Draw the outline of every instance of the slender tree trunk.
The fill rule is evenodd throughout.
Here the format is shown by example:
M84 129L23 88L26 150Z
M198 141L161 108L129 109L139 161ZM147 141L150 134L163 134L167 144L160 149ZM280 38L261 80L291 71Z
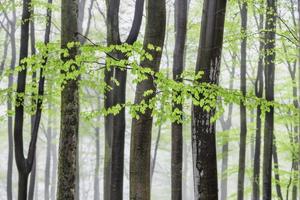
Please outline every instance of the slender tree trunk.
M216 157L215 124L210 121L216 110L212 108L209 112L200 107L194 105L192 112L192 139L194 179L194 196L195 200L213 200L218 199L217 161ZM218 84L220 68L221 53L223 41L224 23L225 22L226 0L205 0L204 2L201 26L201 34L200 38L196 69L196 73L203 71L204 73L199 82L202 83Z
M53 141L54 140L56 139L56 134L53 134L52 142L51 152L52 156L52 164L51 181L51 190L50 188L51 194L51 200L57 200L55 199L56 189L56 184L57 180L56 182L57 174L57 146L55 141Z
M276 143L275 134L273 137L273 150L272 155L273 153L274 166L275 170L274 171L275 179L275 183L277 195L277 197L279 200L283 200L283 195L282 195L280 182L279 169L278 157Z
M8 51L9 45L9 39L8 41L9 36L9 32L6 32L4 40L4 42L3 46L4 46L3 50L3 54L1 58L3 60L0 63L0 76L2 76L4 69L4 67L6 63ZM7 24L7 28L9 27Z
M173 79L178 82L182 82L181 75L183 71L184 67L184 54L186 37L187 27L187 0L175 0L175 38L176 38L175 42L175 46L173 58ZM182 123L179 121L183 119L181 115L179 120L172 123L171 129L172 133L172 139L171 162L171 173L172 181L171 179L172 187L171 185L172 191L172 200L182 200L182 154L183 136L182 129L183 131ZM178 104L174 102L173 110L177 110L181 112L183 111L182 104Z
M132 122L131 149L130 147L130 200L150 200L150 176L151 142L152 120L151 109L147 108L144 114L139 113L139 119L133 119ZM147 6L147 20L144 41L144 49L147 49L148 44L151 44L162 49L164 44L166 20L166 4L165 0L149 0ZM155 91L156 89L153 84L153 78L149 75L147 79L137 84L135 96L135 104L139 104L143 100L149 103L149 99L153 97L153 95L145 97L143 95L145 91L151 90ZM159 71L162 52L160 51L150 51L153 57L153 61L145 60L141 62L141 67L149 67L155 72Z
M275 43L276 21L276 13L277 11L276 0L267 0L266 15L265 49L265 91L267 101L274 101L274 93L275 59ZM266 113L265 118L264 146L264 150L263 152L264 156L263 163L263 199L268 200L272 198L272 155L273 141L274 119L274 107L270 105L270 111Z
M50 175L51 159L51 155L52 137L52 122L51 115L49 112L48 118L48 125L46 135L47 143L46 152L46 156L45 173L44 191L44 198L46 199L50 199L49 191L50 187ZM52 107L50 103L48 105L48 110L51 111L51 107Z
M261 107L257 105L256 118L256 123L255 144L254 156L253 169L253 173L252 188L253 186L252 200L259 200L260 198L260 173L261 141L261 111ZM264 88L263 75L264 71L263 66L263 56L264 45L263 41L261 41L259 47L259 57L257 75L255 83L255 93L256 97L261 98L263 97L263 86ZM259 14L259 22L258 27L260 33L263 29L264 19L264 18L263 14ZM261 33L261 38L263 38L263 34Z
M20 97L22 98L17 98L17 102L21 106L16 106L15 117L14 130L15 152L15 157L19 175L18 186L18 200L27 200L27 194L28 176L31 170L31 165L29 171L27 165L27 161L24 156L23 149L23 132L24 110L24 105L23 107L24 98ZM31 2L30 0L23 0L22 22L21 29L20 55L20 65L22 60L28 56L28 52L29 30L29 20L31 16L29 6ZM24 69L18 73L17 88L17 94L25 92L26 78L26 65Z
M74 80L67 80L63 88L61 95L61 128L59 148L58 179L57 200L71 200L75 199L76 193L76 172L77 166L76 162L78 143L79 110L79 97L78 84L79 76ZM78 42L77 33L77 28L78 6L77 1L71 0L62 0L62 12L61 10L62 28L61 39L62 41L61 46L63 49L67 48L67 44L70 42ZM69 60L73 60L77 54L77 47L72 47L74 48L69 49L69 56L61 58L65 62ZM68 73L72 69L68 69L69 71L65 71L61 73ZM79 68L76 65L75 68Z
M95 167L94 182L94 200L100 200L100 193L99 189L100 187L99 183L100 181L99 177L100 163L100 129L98 126L95 131L95 135L96 139L95 141L96 151L96 163ZM98 121L100 124L99 120Z
M245 106L243 101L241 101L240 104L240 136L239 157L238 182L238 195L237 199L239 200L243 200L244 198L244 190L245 168L246 150L247 128L247 115L246 106ZM247 64L247 20L248 10L247 6L248 6L246 1L243 1L242 5L241 6L241 32L242 36L241 49L241 78L240 89L244 97L246 96L246 90L247 86L246 82Z
M95 130L95 138L96 156L96 161L94 175L94 200L100 200L100 180L99 176L100 168L100 126L99 128L100 122L100 117L101 116L97 117L97 124ZM101 103L100 98L98 98L98 109L100 109L100 105Z
M30 174L29 187L28 196L28 200L33 200L34 196L34 192L36 181L36 159L35 157L34 159L32 169ZM34 15L34 9L35 8L31 7L31 12L32 18L30 22L30 32L31 54L32 56L36 54L35 43L35 32ZM33 134L33 130L35 121L35 115L31 115L31 127L32 131L31 131ZM36 71L34 71L32 75L32 81L35 81L36 79ZM33 93L32 103L34 106L35 102L34 95ZM36 157L36 155L34 156Z
M154 150L153 157L151 162L150 177L150 182L151 182L150 186L152 186L153 177L155 169L156 164L157 156L158 149L161 136L161 134L162 124L159 124L157 137L156 140Z
M228 162L229 154L228 156L229 150L229 143L230 139L228 133L226 133L223 137L222 156L221 178L221 200L225 200L227 199L228 177L228 171L227 173L228 167ZM220 120L223 132L224 131L229 131L232 125L232 119L233 105L231 102L228 107L228 112L227 119L225 120L223 115ZM235 69L235 65L233 64L232 68L230 69L228 65L225 65L228 67L228 71L230 71L230 81L229 85L229 89L233 89L234 83ZM236 62L237 58L237 54L233 54L232 57L232 63L237 63Z
M13 155L13 119L11 115L8 115L8 153L7 174L7 200L12 200L12 193L13 193L12 189L12 185ZM10 24L11 31L10 34L11 51L11 55L10 70L13 72L16 64L16 40L15 36L16 30L16 12L14 8L13 11L13 17ZM9 96L7 103L7 109L8 111L12 111L12 94L10 91ZM12 88L14 80L13 74L11 73L8 78L8 88ZM15 2L16 1L12 0L12 5L15 6Z

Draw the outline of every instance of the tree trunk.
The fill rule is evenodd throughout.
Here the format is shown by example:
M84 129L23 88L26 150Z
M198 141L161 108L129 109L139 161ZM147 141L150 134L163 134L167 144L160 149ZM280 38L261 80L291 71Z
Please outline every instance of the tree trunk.
M254 158L253 167L253 171L252 188L253 186L252 200L259 200L260 198L260 173L261 141L261 107L257 105L256 116L256 124L255 143ZM256 97L261 98L263 97L263 90L264 84L263 75L264 71L263 66L263 58L264 42L260 40L259 51L259 57L257 75L255 82L255 93ZM260 33L263 29L264 25L264 18L263 14L259 14L259 22L258 27ZM261 38L263 38L263 33L261 33Z
M94 172L94 200L100 200L100 180L99 176L100 168L100 126L101 119L99 115L97 118L95 132L95 138L96 156L96 162ZM101 101L99 96L97 103L97 108L100 109Z
M99 176L100 164L100 129L98 126L95 131L95 136L96 138L95 142L96 150L96 163L95 167L94 182L94 200L100 200L99 181L100 182ZM99 120L98 121L100 124Z
M216 156L215 123L211 123L211 119L215 112L215 108L208 112L199 106L193 106L192 115L192 139L194 179L194 196L195 200L213 200L218 199L217 161ZM224 23L225 22L226 0L205 0L204 2L201 27L201 34L200 38L196 69L196 73L203 71L204 73L199 82L202 83L218 84L220 68L221 53L223 41Z
M12 200L12 182L13 162L13 119L11 115L8 115L8 153L7 174L7 200ZM16 30L16 11L17 10L13 9L13 17L10 24L11 31L10 34L11 51L11 55L10 70L13 72L16 64L16 40L15 36ZM7 95L9 95L7 103L7 109L8 111L12 111L12 94L11 92ZM14 80L13 74L11 73L8 78L8 88L12 88ZM15 1L13 0L12 1L13 8L15 5Z
M34 159L32 169L30 175L29 185L28 196L28 200L33 200L34 196L34 192L36 181L36 159L35 157ZM31 50L31 54L32 56L36 54L35 43L35 30L34 17L30 22L30 38ZM33 134L33 130L35 121L35 115L31 115L31 126L32 132ZM32 75L32 81L36 80L36 71L34 71ZM32 94L32 105L36 104L35 103L34 94ZM31 15L34 16L34 9L35 8L31 7ZM34 156L36 157L36 155Z
M49 191L50 187L50 173L51 159L51 155L52 137L52 123L51 114L49 114L48 117L48 125L46 135L47 143L46 152L46 156L45 173L44 191L44 196L45 200L48 199L50 199ZM48 110L51 111L51 105L49 102L48 106Z
M229 154L228 156L229 150L229 144L230 138L228 133L226 133L223 137L222 154L222 158L221 177L221 200L225 200L227 199L228 177L228 171L227 173L228 167L228 162ZM228 131L231 129L232 123L232 119L233 105L231 102L228 106L228 110L227 119L225 120L223 115L220 120L223 132L224 131ZM229 90L233 89L234 84L235 70L235 65L233 64L230 71L230 67L225 63L226 67L227 65L228 70L230 73L230 77ZM232 63L236 63L237 57L238 56L234 53L232 56Z
M51 181L51 190L50 188L51 194L51 200L57 200L55 199L56 189L56 185L57 169L57 147L56 142L53 142L56 138L56 134L53 134L52 143L51 151L52 157L52 164Z
M275 59L275 50L274 52L275 45L276 17L277 8L276 7L276 0L267 0L266 15L266 19L265 30L266 28L265 37L265 81L266 101L274 101L274 93ZM270 105L270 111L266 113L265 118L264 146L264 150L263 152L264 156L263 163L263 199L268 200L272 198L272 155L273 141L274 119L274 107Z
M157 156L158 149L161 136L161 134L162 124L159 124L157 137L156 140L154 150L153 157L151 162L150 177L150 186L152 186L153 177L155 169L156 164Z
M282 196L280 181L279 170L278 155L277 153L276 140L274 135L273 138L274 136L273 141L273 150L272 154L273 154L274 165L275 171L274 169L275 179L275 183L277 195L277 197L279 200L283 200L283 194Z
M175 46L173 58L173 79L179 82L182 82L182 79L180 77L183 71L184 67L184 54L186 37L187 27L187 0L176 0L175 3ZM183 138L182 131L183 129L181 121L177 121L173 122L171 127L172 135L172 139L171 162L171 181L172 185L171 186L172 190L171 199L174 200L182 200L182 152ZM179 110L181 113L183 109L182 104L178 104L174 103L173 110ZM182 119L182 116L179 117Z
M243 200L244 198L244 188L245 168L246 150L247 128L247 115L246 106L245 106L243 101L241 101L240 104L240 136L239 155L239 159L238 180L238 195L237 199L239 200ZM247 2L244 1L241 6L241 32L242 36L241 49L241 68L240 75L241 73L240 85L240 89L244 97L246 96L246 90L247 86L246 82L247 64L247 20L248 10L247 5L248 7Z
M105 154L107 163L105 165L105 172L104 195L105 200L115 199L118 200L123 198L124 155L125 133L126 125L125 108L122 108L119 113L114 116L110 115L106 117L106 135L108 144L106 144ZM121 69L118 67L113 67L110 71L106 71L105 78L106 84L113 87L112 91L107 92L105 106L106 109L112 106L125 104L126 98L126 84L127 74L126 70ZM119 33L119 12L120 0L107 0L107 41L108 45L118 45L122 44ZM135 11L132 26L128 37L125 43L132 44L137 40L142 20L144 4L144 0L137 0L135 6ZM123 60L128 58L120 52L114 52L113 55L118 59ZM112 84L111 80L112 76L119 84Z
M59 145L58 177L57 200L71 200L75 199L76 183L76 174L77 164L76 160L77 155L78 139L79 113L79 95L78 86L79 76L75 80L66 80L66 82L61 93L61 129ZM62 0L62 5L61 16L62 21L61 46L63 49L67 48L67 44L70 42L78 42L77 33L77 28L78 6L77 1L71 0ZM61 58L64 61L73 60L77 54L77 47L69 48L69 56ZM71 71L71 67L69 71L65 71L61 73L67 73ZM79 66L75 66L76 70Z
M151 109L147 108L144 114L139 113L139 119L132 119L132 126L131 143L130 154L130 199L135 200L150 200L150 176L151 142L151 135L153 118L151 114ZM144 41L144 49L147 49L148 44L151 44L157 47L163 48L165 32L166 18L166 9L165 0L149 0L147 6L147 20ZM153 84L153 78L149 75L147 79L137 84L135 95L135 104L139 104L143 99L146 103L154 96L152 95L144 97L144 92L150 90L157 91ZM153 61L145 60L141 62L141 67L149 67L155 72L159 71L162 52L160 51L150 51L153 57Z
M15 112L14 134L15 148L15 157L18 171L19 175L18 186L18 200L27 200L27 194L28 176L31 170L31 166L27 167L27 161L24 156L23 149L23 133L24 111L24 97L20 97L16 99L16 105ZM21 64L21 61L28 56L29 31L29 20L31 16L29 7L32 0L23 0L22 22L21 27L20 55L20 65L24 66L24 64ZM17 89L18 94L25 92L26 82L26 65L23 70L18 72Z

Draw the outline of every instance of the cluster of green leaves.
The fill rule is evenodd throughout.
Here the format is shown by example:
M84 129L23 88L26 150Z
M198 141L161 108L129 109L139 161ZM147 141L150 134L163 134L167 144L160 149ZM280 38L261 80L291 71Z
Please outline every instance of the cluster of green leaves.
M280 108L282 112L288 112L299 113L293 104L283 104L276 102L270 102L264 99L257 98L254 94L249 93L244 97L239 90L226 89L217 85L200 82L202 72L196 74L192 71L186 70L181 76L182 82L178 82L168 77L165 73L152 71L150 68L140 66L139 63L143 60L147 59L149 60L153 59L148 50L162 51L158 48L148 44L148 49L143 49L143 45L139 43L131 45L125 44L121 45L103 46L94 44L80 46L80 43L72 42L67 45L67 49L61 49L57 43L51 43L47 45L40 43L37 46L37 54L23 59L20 66L16 67L14 74L18 72L26 67L28 76L30 76L43 68L44 74L47 81L47 85L51 85L51 91L45 91L45 97L38 97L37 92L37 87L38 81L35 79L28 80L25 94L18 94L14 93L12 101L17 97L28 97L24 104L25 108L28 113L32 112L32 99L44 98L44 102L49 101L51 96L58 96L67 81L81 77L80 81L81 97L84 98L86 91L93 91L92 95L96 99L113 89L104 82L104 71L114 68L118 68L132 74L134 78L133 83L139 83L150 78L154 80L155 91L149 90L144 92L144 97L150 97L137 104L128 100L124 105L115 105L108 109L101 108L90 111L83 111L82 116L86 119L91 119L97 116L111 114L116 115L124 107L129 108L132 117L137 118L149 108L152 112L153 116L158 116L159 123L163 123L168 120L175 122L184 123L189 119L189 115L177 109L173 109L173 104L180 104L185 105L191 102L193 105L202 107L206 111L213 109L218 109L212 120L215 121L221 116L224 110L224 106L233 103L238 105L242 102L245 106L251 110L260 106L263 112L268 112L271 106ZM74 60L62 61L61 57L69 57L69 49L78 48L79 53ZM0 91L2 97L8 97L13 88L5 88ZM114 52L120 52L125 55L125 59L118 59L114 57ZM117 88L119 84L116 80L112 80ZM7 76L12 72L8 70L3 75ZM1 103L7 102L7 98L2 98Z

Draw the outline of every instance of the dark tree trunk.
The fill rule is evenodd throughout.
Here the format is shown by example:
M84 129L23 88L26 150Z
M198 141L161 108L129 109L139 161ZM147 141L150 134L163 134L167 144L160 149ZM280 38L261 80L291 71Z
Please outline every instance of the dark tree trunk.
M215 124L210 121L215 112L214 108L209 112L200 107L195 105L192 111L192 139L194 179L194 196L195 200L214 200L218 199L217 161L216 157ZM222 48L225 17L226 6L227 0L205 0L204 2L201 27L201 34L200 38L196 69L196 73L203 71L204 73L199 82L202 83L218 84L220 69L221 52Z
M77 151L78 143L79 110L79 95L78 86L79 76L75 80L67 80L63 88L61 95L61 129L59 145L58 177L57 200L71 200L75 199L76 187ZM77 29L78 6L77 1L71 0L62 0L61 21L62 26L61 41L61 48L66 49L69 42L78 42L77 34L78 30ZM61 58L64 61L73 60L77 54L77 47L69 48L69 56ZM70 72L71 68L67 71L63 71L64 74ZM75 66L76 70L79 66Z
M243 101L241 101L240 104L240 136L239 155L239 159L238 180L238 195L237 199L239 200L243 200L244 198L244 188L245 168L246 150L247 128L247 115L246 106L245 106ZM242 36L241 49L241 69L240 73L241 77L240 81L240 89L244 97L246 96L246 90L247 86L246 82L247 64L247 20L248 10L247 5L248 7L247 2L244 1L241 6L241 32Z
M107 116L105 120L107 124L106 131L106 141L110 143L106 145L107 147L105 155L111 157L104 160L111 162L105 164L105 167L110 169L104 169L109 174L105 174L104 192L105 200L110 199L118 200L123 198L124 154L126 120L125 115L125 108L122 108L118 114L114 116ZM126 82L127 74L126 70L121 69L118 67L113 67L112 71L107 71L105 75L106 80L106 84L111 85L113 88L111 92L107 92L105 104L107 108L111 106L125 104L126 98ZM108 45L115 45L122 44L119 33L119 12L120 0L108 0L107 3L108 7L107 12L107 41ZM128 37L125 43L132 44L136 41L139 33L142 20L144 4L144 0L137 0L136 3L133 23ZM120 52L114 52L113 55L118 59L124 60L127 57ZM112 84L110 83L112 76L120 84Z
M261 144L261 124L262 126L261 119L261 107L257 105L256 116L256 124L255 143L254 158L253 167L253 171L252 188L253 186L252 200L259 200L260 198L260 176ZM263 60L263 56L264 45L263 41L260 41L259 50L259 57L257 74L255 82L255 93L256 97L261 98L263 97L263 89L264 85L263 74L264 71L263 66L264 65ZM264 18L263 14L259 14L259 22L258 27L260 33L263 29L264 25ZM263 38L263 32L259 35Z
M35 183L36 177L36 159L35 157L34 159L32 169L30 175L29 185L28 196L28 200L33 200L34 196ZM31 19L30 24L30 38L31 54L32 56L36 54L35 43L35 29L34 18ZM32 132L33 134L33 130L35 121L35 115L31 115L31 126ZM32 81L35 81L36 79L36 71L34 71L32 75ZM34 94L32 94L32 105L36 104L35 103ZM31 7L31 14L33 18L34 15L34 9L35 8ZM34 156L36 157L36 155Z
M187 0L176 0L175 3L175 46L173 58L173 78L175 81L182 82L182 80L180 77L183 71L184 67L184 54L186 37L187 27ZM171 183L172 183L171 187L172 191L171 198L173 200L182 200L182 153L183 137L182 132L183 126L182 128L182 123L178 121L179 122L173 122L171 127L172 135L172 139L171 162ZM178 104L174 103L173 110L178 110L182 113L182 104Z
M151 142L151 135L153 118L151 114L152 110L148 108L144 114L139 113L139 119L133 119L132 124L131 146L130 151L130 199L135 200L150 200L150 176ZM166 9L165 0L149 0L147 4L147 20L144 41L144 49L147 49L148 44L151 44L162 49L164 44L166 20ZM143 99L147 103L153 96L151 95L144 98L144 92L150 90L157 91L153 84L153 78L149 75L147 79L137 84L135 96L135 104L139 104ZM145 60L141 62L141 67L149 67L155 72L159 71L159 69L162 53L161 51L150 51L153 57L153 61Z
M276 13L277 11L276 0L267 0L266 15L266 19L265 30L266 28L265 37L265 91L267 101L274 101L274 93L275 59L275 50L274 52L275 44L276 18L277 20ZM268 200L272 198L272 155L273 141L274 119L274 106L270 106L270 111L266 113L265 118L264 146L264 150L263 153L264 157L263 162L263 199Z

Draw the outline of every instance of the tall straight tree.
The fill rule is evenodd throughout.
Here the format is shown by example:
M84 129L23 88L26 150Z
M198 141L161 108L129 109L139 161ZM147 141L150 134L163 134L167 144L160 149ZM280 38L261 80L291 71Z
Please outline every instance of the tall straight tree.
M79 76L74 79L68 79L64 85L61 94L61 130L59 144L58 178L57 195L57 200L74 200L75 196L76 168L76 160L78 141L79 113L79 95L78 86ZM66 49L69 42L78 42L77 33L78 2L74 0L62 0L61 19L61 49ZM70 55L61 57L64 62L74 60L78 50L76 46L68 49ZM72 72L72 67L76 70L78 66L71 65L66 71L62 71L63 75L69 72Z
M265 59L264 57L265 65L265 93L267 101L274 101L274 89L275 67L275 42L276 24L277 0L267 0L266 8L265 39ZM264 155L263 162L263 199L268 200L272 198L272 158L274 121L274 107L270 106L269 112L266 112L265 119L264 142L263 157Z
M247 115L246 106L245 106L243 101L241 101L240 106L240 135L239 158L238 181L238 200L243 200L244 198L244 188L245 168L246 148L247 126ZM248 21L247 17L248 13L247 3L248 2L243 0L240 4L241 20L241 34L242 38L241 45L241 62L240 77L241 75L240 82L240 89L244 97L246 96L246 83L247 63L247 59L246 61L247 55L247 21Z
M130 199L135 200L150 200L150 176L151 142L151 135L153 118L151 114L153 110L147 108L144 114L139 113L139 119L132 119L131 149L130 147ZM148 0L147 5L146 25L143 48L147 49L148 45L151 44L162 49L164 44L165 31L166 27L166 0ZM153 83L154 82L153 77L149 75L147 79L137 84L135 95L135 104L139 104L143 100L148 103L150 98L152 98L156 90ZM153 55L153 60L145 60L141 62L141 67L149 67L155 72L159 71L160 61L161 61L162 51L155 51L153 50L149 52ZM150 90L154 91L153 95L144 96L144 92Z
M221 178L221 200L226 200L228 191L227 192L228 184L228 169L229 149L229 139L230 141L229 133L226 133L231 129L232 125L232 121L233 115L232 117L233 109L233 105L231 102L228 106L228 111L226 119L225 118L225 114L221 116L220 121L223 133L224 132L226 132L223 137L222 153L222 157ZM225 64L229 72L230 76L229 85L229 89L233 89L234 84L235 68L237 57L236 53L233 53L231 57L232 61L232 67L229 67L225 60L224 61Z
M43 75L43 70L41 67L40 71L38 89L38 97L36 101L36 109L34 123L33 127L31 130L31 138L27 155L26 159L24 155L23 142L23 134L24 112L24 95L17 95L16 101L15 114L14 133L15 151L15 155L17 167L19 175L18 188L18 200L27 200L27 194L28 176L32 169L33 164L35 157L36 145L37 137L42 110L42 97L44 93L44 83L45 79ZM23 68L18 72L17 87L17 94L25 94L26 85L27 67L26 63L23 63L22 60L28 56L29 27L29 23L31 15L30 5L32 1L28 0L23 0L23 8L21 30L20 57L20 64Z
M34 8L31 4L31 13L32 17L30 23L30 40L31 54L33 57L36 53L35 40L35 31L34 12ZM30 175L29 185L28 196L28 200L33 200L34 195L34 191L36 182L36 159L35 157ZM35 115L31 115L31 130L34 127ZM36 72L35 70L32 74L32 80L35 81L36 79ZM35 103L34 94L32 94L33 98L32 99L32 104L34 105ZM36 155L35 156L36 158Z
M176 0L175 3L175 47L173 57L173 79L179 82L182 82L181 74L182 74L184 67L184 58L185 58L184 54L186 37L187 27L187 15L188 17L187 8L188 4L187 0ZM182 153L183 137L182 133L183 129L182 123L178 122L172 122L172 134L171 167L171 171L172 183L171 187L172 191L172 200L182 200ZM183 108L182 109L182 104L174 103L173 110L177 110L182 112Z
M105 135L106 139L105 152L105 168L104 199L116 199L114 200L123 199L124 152L126 121L125 114L125 108L122 108L118 114L114 116L107 116L106 119ZM105 78L106 83L112 86L112 91L107 92L105 100L106 109L112 106L120 104L121 105L125 104L126 98L126 85L127 71L118 67L113 67L110 71L106 71ZM120 38L119 29L119 14L120 0L107 0L107 45L119 45L123 43ZM132 44L137 40L140 30L143 15L144 5L144 0L137 0L135 6L135 11L132 26L128 37L124 43ZM123 53L115 51L112 55L117 59L126 59L126 57ZM118 84L111 83L112 78L116 80Z
M12 200L12 182L13 162L13 120L12 116L8 115L7 125L8 127L8 154L7 175L7 200ZM16 15L15 0L11 1L13 7L12 14L12 19L8 19L8 15L5 15L10 27L10 32L9 34L10 38L11 54L10 69L12 72L15 68L17 56L16 49L16 23L17 19ZM11 93L10 91L9 96L7 103L7 110L10 111L12 110L12 91ZM8 88L10 88L13 86L14 78L12 73L10 73L8 79Z
M194 177L194 198L198 200L209 200L218 199L217 161L216 156L216 144L215 137L216 129L215 124L210 121L215 112L213 108L211 111L205 111L202 107L194 105L192 111L192 146ZM199 81L201 83L218 84L220 69L221 52L222 50L224 26L227 0L204 0L201 27L201 31L196 68L196 74L203 70L204 74Z
M261 131L262 127L261 118L261 107L257 105L256 112L256 121L255 142L254 155L253 170L253 174L252 185L253 189L252 196L252 200L259 200L260 198L260 177L261 145ZM255 82L255 93L256 97L261 98L263 97L263 88L264 84L263 73L264 69L263 56L264 47L263 36L264 35L262 31L264 27L264 15L260 10L259 13L259 20L256 20L257 26L260 33L259 52L258 51L259 57L257 69L257 74ZM262 3L259 5L263 6Z

